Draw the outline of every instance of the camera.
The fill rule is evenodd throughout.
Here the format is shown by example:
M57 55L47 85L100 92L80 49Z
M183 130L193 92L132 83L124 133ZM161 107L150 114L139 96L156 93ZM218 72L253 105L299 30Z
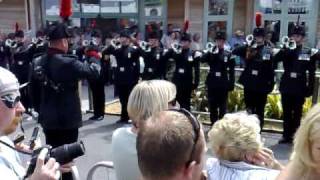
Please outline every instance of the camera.
M55 158L56 162L57 162L62 165L70 162L74 159L81 156L85 154L85 149L84 145L82 141L70 144L66 144L55 148L53 148L50 146L45 146L35 150L32 155L32 157L25 177L28 177L34 172L36 165L37 160L40 153L42 149L47 148L48 148L48 153L45 159L45 163L46 162L51 158Z

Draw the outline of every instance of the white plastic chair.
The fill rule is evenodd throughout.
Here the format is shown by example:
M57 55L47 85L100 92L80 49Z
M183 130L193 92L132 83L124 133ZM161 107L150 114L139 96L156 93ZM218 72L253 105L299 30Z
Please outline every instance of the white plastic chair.
M103 167L107 169L108 176L107 176L109 180L110 178L110 171L114 169L114 165L113 162L109 161L101 161L97 163L89 170L87 177L87 180L93 180L93 176L95 172L98 168Z

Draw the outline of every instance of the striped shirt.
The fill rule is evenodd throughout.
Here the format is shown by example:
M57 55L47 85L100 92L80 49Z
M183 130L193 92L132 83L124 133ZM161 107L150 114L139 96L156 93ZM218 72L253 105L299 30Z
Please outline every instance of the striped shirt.
M209 158L206 163L206 166L209 180L263 180L275 180L278 175L280 171L270 169L258 166L253 165L243 162L233 162L221 160L219 160L215 158Z

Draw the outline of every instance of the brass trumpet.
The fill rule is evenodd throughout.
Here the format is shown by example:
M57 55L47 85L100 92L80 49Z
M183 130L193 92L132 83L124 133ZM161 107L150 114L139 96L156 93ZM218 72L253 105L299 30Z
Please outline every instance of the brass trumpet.
M287 48L291 50L297 49L296 48L296 42L288 37L289 36L284 36L283 38L282 36L281 43L281 47L283 48Z
M256 42L255 44L254 36L251 34L247 36L246 37L246 42L248 46L252 48L256 48L257 46Z
M182 52L182 45L179 43L175 43L171 44L171 46L172 48L176 54L181 54Z
M32 38L32 41L31 41L33 45L34 45L38 47L44 46L44 39L42 38Z
M208 42L206 45L206 51L214 54L218 54L219 53L219 49L218 49L216 44L211 42Z
M144 41L140 41L139 44L139 45L143 51L147 52L151 52L151 46L148 42Z
M7 39L5 42L5 46L9 47L10 48L14 48L12 49L17 48L18 44L15 40Z
M120 41L116 39L112 39L110 43L111 43L111 47L112 46L116 49L120 49L122 47Z

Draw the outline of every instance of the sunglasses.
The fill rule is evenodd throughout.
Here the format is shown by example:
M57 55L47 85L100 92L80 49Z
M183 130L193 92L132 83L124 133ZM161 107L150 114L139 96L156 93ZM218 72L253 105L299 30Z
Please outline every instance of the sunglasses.
M21 98L19 97L21 96L15 96L17 95L8 94L10 95L5 95L0 97L1 101L9 108L11 109L16 107L18 103L19 103Z
M194 159L194 153L196 146L197 143L200 135L201 126L199 121L198 121L196 117L187 110L183 108L179 108L181 109L170 109L167 111L171 111L178 112L186 116L192 126L194 133L193 141L193 145L189 160L188 162L187 160L186 166L188 166Z

